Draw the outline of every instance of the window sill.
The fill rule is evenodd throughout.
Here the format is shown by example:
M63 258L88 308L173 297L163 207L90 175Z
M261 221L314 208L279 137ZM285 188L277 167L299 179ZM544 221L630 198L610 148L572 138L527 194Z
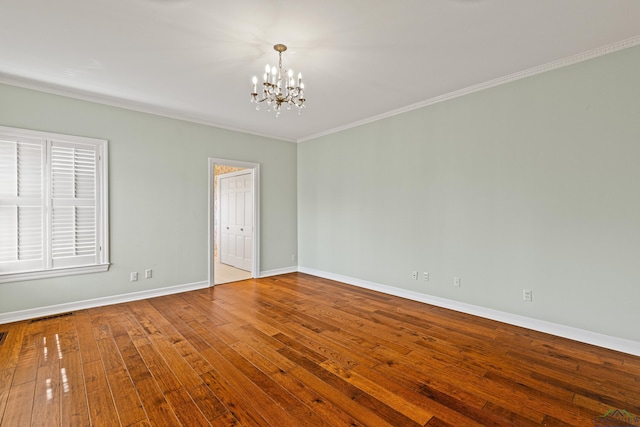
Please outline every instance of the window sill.
M98 265L93 265L81 267L67 268L56 269L6 274L0 274L0 283L4 283L22 281L33 280L57 277L102 272L108 271L110 264L100 264Z

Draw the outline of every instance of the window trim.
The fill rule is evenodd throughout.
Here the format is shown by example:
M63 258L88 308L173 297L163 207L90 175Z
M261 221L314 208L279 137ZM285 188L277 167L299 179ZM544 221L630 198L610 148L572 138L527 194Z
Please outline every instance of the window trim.
M4 283L13 282L33 280L66 276L92 273L108 271L110 264L106 263L107 264L98 264L94 265L77 267L42 270L14 273L9 273L0 275L0 283Z
M0 134L11 137L37 139L41 141L43 145L45 161L42 172L44 177L43 183L46 187L51 185L50 159L50 147L53 142L64 142L84 144L88 144L95 147L99 158L96 164L96 211L100 217L96 224L96 237L100 243L100 250L96 256L96 263L74 267L66 267L52 268L48 259L43 260L44 269L16 272L0 273L0 283L13 282L108 271L110 264L109 244L108 187L108 141L103 139L85 137L0 126ZM44 231L43 248L48 257L52 256L46 248L51 246L51 229L47 226ZM50 208L51 210L50 200L45 199L43 206L45 210L45 221L49 222Z

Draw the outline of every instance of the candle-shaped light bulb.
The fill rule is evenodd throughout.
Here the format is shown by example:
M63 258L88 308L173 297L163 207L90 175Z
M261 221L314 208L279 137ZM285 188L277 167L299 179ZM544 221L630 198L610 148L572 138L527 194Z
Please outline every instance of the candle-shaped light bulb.
M272 83L275 85L276 81L276 68L277 67L273 66L271 72Z
M252 81L253 85L253 89L252 93L256 93L257 91L257 86L256 88L257 82L257 77L255 76L253 76Z

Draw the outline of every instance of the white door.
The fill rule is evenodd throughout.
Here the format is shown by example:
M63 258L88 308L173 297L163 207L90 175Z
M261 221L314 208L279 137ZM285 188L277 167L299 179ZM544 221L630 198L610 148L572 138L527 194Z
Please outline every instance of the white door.
M253 197L251 172L242 171L219 176L220 194L220 262L244 270L251 271L252 267L253 218Z

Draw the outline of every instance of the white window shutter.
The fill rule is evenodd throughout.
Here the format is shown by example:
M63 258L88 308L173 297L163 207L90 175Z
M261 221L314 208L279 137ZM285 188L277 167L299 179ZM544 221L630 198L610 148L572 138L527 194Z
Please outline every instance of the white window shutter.
M58 268L96 264L98 260L98 237L97 186L98 154L97 147L74 143L58 141L51 141L51 230L52 234L51 247L52 268Z
M107 141L91 138L58 134L5 127L0 126L0 283L109 270L108 236Z
M43 268L43 252L44 244L43 221L43 162L44 146L42 141L23 138L10 138L0 136L0 273L26 271Z

